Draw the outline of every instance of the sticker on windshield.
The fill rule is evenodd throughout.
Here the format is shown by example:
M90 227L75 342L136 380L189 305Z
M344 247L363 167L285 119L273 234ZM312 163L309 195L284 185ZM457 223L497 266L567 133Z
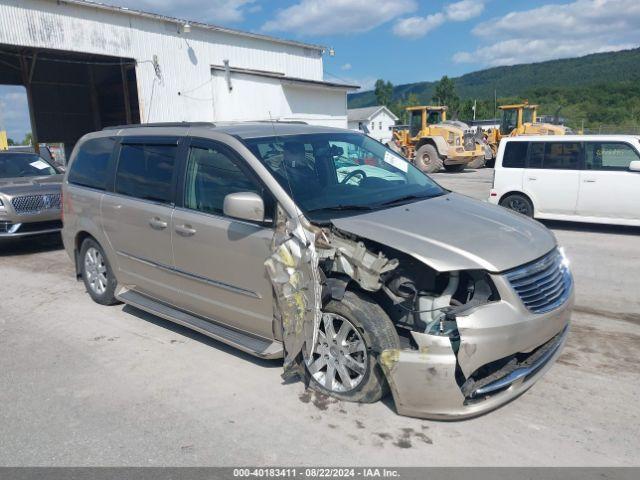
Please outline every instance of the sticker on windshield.
M406 173L408 170L408 164L404 161L398 157L389 152L385 152L384 159L385 162L402 171Z
M31 163L29 164L33 167L39 170L43 170L49 168L49 165L45 162L41 160L38 160Z

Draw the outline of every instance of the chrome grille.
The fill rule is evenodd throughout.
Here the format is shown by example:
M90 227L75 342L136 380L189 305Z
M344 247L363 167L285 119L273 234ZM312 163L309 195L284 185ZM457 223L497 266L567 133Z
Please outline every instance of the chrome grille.
M556 249L535 262L517 268L506 273L506 277L523 302L527 309L535 313L546 313L560 306L566 301L570 294L573 282L571 274L562 254Z
M36 214L44 211L53 210L59 210L61 202L61 193L52 193L50 194L43 194L20 196L12 199L12 205L17 214Z

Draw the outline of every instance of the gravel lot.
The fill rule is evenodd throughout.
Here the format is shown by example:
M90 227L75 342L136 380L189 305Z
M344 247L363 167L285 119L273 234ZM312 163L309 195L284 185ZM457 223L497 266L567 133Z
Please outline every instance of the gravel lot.
M638 435L640 386L640 290L637 285L640 262L640 229L548 223L571 258L577 286L577 305L567 349L544 379L519 399L483 417L461 422L435 422L397 416L390 399L371 405L348 404L306 392L300 382L282 383L280 361L261 361L198 334L126 306L102 307L93 303L73 276L72 266L57 237L0 244L0 465L108 466L285 465L564 466L639 465L640 439ZM484 199L491 184L491 169L457 174L438 174L433 177L450 189Z

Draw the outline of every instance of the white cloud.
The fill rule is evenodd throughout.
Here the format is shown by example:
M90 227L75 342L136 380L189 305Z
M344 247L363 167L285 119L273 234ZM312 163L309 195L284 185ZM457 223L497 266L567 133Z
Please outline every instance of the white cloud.
M157 13L174 17L211 23L219 23L224 24L241 22L244 18L246 12L252 13L260 9L260 5L256 4L256 0L182 0L178 2L174 0L117 0L118 4L129 8Z
M408 38L418 38L423 36L432 30L442 25L445 21L445 15L441 13L437 13L423 17L419 17L417 16L405 18L398 21L394 26L393 31L395 35Z
M453 3L444 6L442 11L422 17L423 16L415 16L399 19L394 26L393 31L396 35L407 38L419 38L424 36L431 31L439 27L447 21L451 21L460 22L469 20L478 16L483 12L485 7L484 0L464 0Z
M346 71L350 70L352 69L352 65L349 63L345 63L345 64L341 66L341 70Z
M481 23L473 30L474 34L486 43L472 52L464 51L454 54L453 61L460 63L474 63L494 66L524 63L579 56L598 52L618 50L637 47L640 43L640 2L636 0L577 0L567 4L549 4L529 10L509 13L500 18Z
M322 35L362 33L373 29L395 18L404 13L414 11L417 6L416 0L301 0L300 2L277 12L274 18L264 23L262 27L262 31L269 32L279 31L284 32L291 32L302 35Z
M464 0L450 4L444 7L445 12L448 20L453 21L466 21L479 16L484 10L485 6L483 1L473 0Z

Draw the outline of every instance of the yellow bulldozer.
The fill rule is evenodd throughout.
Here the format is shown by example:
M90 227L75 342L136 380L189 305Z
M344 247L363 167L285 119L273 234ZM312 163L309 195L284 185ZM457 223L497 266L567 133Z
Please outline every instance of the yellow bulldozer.
M410 160L423 172L432 173L440 171L443 167L448 171L462 171L465 167L474 168L482 168L491 157L491 152L488 148L481 131L473 131L463 122L447 120L447 106L414 106L406 108L410 117L409 125L394 129L390 147Z
M492 157L495 158L501 138L507 136L534 135L565 135L567 132L567 128L561 125L556 125L548 123L541 123L537 122L537 111L538 105L530 104L526 101L520 104L505 105L497 107L501 110L501 119L499 128L490 130L487 135L487 142L492 151Z

